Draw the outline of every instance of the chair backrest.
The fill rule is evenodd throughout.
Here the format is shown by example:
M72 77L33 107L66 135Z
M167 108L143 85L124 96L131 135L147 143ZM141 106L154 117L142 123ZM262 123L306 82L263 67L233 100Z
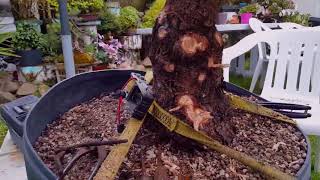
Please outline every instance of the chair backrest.
M272 29L270 28L265 24L259 20L255 18L251 18L249 21L250 28L255 32L270 31L272 31ZM258 44L259 58L260 60L265 59L266 59L267 55L267 51L266 48L267 50L265 43L260 43Z
M293 23L289 23L291 22L287 23L279 23L279 27L282 29L299 29L306 28L306 27L299 24Z
M249 23L251 29L255 32L267 31L271 31L272 29L270 28L265 24L259 20L255 18L250 18Z
M236 57L248 51L259 43L267 43L270 47L270 54L267 72L262 94L263 97L297 100L301 99L304 100L317 101L319 104L320 90L320 31L313 30L311 27L307 29L295 30L283 30L259 32L249 35L233 46L224 50L223 59L223 63L229 62ZM229 77L228 68L224 74L227 81Z

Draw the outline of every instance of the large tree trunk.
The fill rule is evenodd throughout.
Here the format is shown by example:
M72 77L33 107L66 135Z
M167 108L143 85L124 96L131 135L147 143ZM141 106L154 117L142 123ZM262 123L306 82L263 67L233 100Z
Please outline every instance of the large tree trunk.
M153 31L152 44L150 50L150 58L153 64L154 80L153 90L157 101L161 106L172 112L183 114L196 130L207 130L208 133L216 138L229 142L232 140L233 133L225 118L225 114L229 108L229 106L224 96L223 87L223 69L224 65L221 64L223 47L223 41L215 26L215 21L218 9L219 1L209 0L167 0L166 6L158 18Z

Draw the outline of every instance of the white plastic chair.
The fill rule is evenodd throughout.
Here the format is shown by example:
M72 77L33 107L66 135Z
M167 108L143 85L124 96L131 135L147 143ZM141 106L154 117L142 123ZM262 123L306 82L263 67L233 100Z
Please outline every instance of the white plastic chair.
M250 35L244 38L235 45L224 50L223 55L223 64L229 64L231 60L245 53L260 43L267 43L270 47L270 55L268 58L268 63L266 77L261 96L266 99L275 102L283 102L308 105L312 107L311 113L313 117L305 119L295 119L298 125L306 134L320 136L320 51L320 31L310 28L304 28L306 29L284 30L279 30L259 32ZM229 79L229 68L226 68L224 72L224 77L227 82ZM317 152L317 162L316 169L319 170L320 154L320 148Z
M249 91L252 92L253 92L255 88L258 81L259 76L263 74L265 74L265 68L268 62L267 48L266 47L265 43L259 43L258 45L259 57L255 71L253 75L252 80ZM254 32L269 31L273 30L259 20L255 18L251 18L249 22L249 24L251 28ZM285 23L279 23L279 27L282 29L296 29L309 28L299 24L287 22Z
M265 74L265 68L268 62L267 48L266 47L265 43L259 43L258 46L259 57L258 60L255 70L255 71L253 75L252 80L249 91L252 92L253 92L255 88L258 81L260 75ZM273 30L270 28L265 24L259 20L255 18L251 18L249 22L249 24L251 28L254 32L269 31ZM287 23L279 23L279 27L282 29L298 29L305 28L304 26L294 23L289 23L291 22Z
M260 75L262 74L263 68L268 61L266 44L264 43L258 43L258 49L259 55L256 67L253 75L252 80L249 91L252 92L254 91L256 85ZM251 28L254 32L270 31L273 30L259 20L255 18L251 18L249 21L249 24Z
M231 60L243 54L258 44L264 42L270 45L270 55L266 78L261 96L269 100L276 101L315 105L319 107L319 109L313 107L313 111L318 110L320 113L320 79L320 32L309 29L304 29L300 30L283 30L260 32L249 35L233 46L224 50L223 59L223 64L231 63ZM319 124L318 128L311 127L304 130L311 134L320 135L320 120L316 121L314 122ZM229 69L227 68L224 73L225 80L229 81ZM311 122L308 118L305 123Z

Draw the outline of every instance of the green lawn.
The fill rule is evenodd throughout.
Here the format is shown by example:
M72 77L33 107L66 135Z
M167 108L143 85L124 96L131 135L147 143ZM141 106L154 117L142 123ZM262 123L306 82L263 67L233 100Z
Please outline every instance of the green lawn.
M2 120L1 114L0 116L0 146L1 146L6 135L7 131L8 130L6 125Z

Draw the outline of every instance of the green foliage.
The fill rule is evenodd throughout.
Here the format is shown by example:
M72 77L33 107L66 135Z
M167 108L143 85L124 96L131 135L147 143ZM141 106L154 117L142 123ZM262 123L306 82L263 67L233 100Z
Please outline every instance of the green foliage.
M100 14L101 24L98 28L99 28L99 30L107 32L112 32L117 33L121 32L121 26L119 21L118 16L117 16L109 11L107 8L105 11L104 11Z
M9 39L12 38L13 34L14 33L1 33L0 36L0 55L3 56L16 56L13 49L7 45L7 42L9 42Z
M101 20L101 24L98 29L107 32L119 33L124 32L131 28L136 28L140 22L139 12L133 7L132 6L128 6L120 9L120 15L118 16L114 14L107 9L103 12L100 15Z
M54 22L55 23L48 24L47 27L47 34L42 35L41 45L41 49L44 54L44 55L55 56L60 53L61 53L62 49L61 41L60 38L59 33L60 35L60 23Z
M104 64L108 64L112 62L112 60L108 58L106 53L104 51L100 50L95 54L95 59L98 61L102 62Z
M35 26L31 24L25 23L19 23L17 26L17 30L14 35L12 39L12 43L14 48L17 50L24 50L37 49L41 49L42 41L42 34L36 30Z
M5 123L2 117L1 116L0 114L0 148L6 135L8 130L8 128Z
M48 33L51 33L60 34L61 30L61 26L59 22L52 22L54 23L47 24L46 28Z
M297 12L296 12L294 13L293 13L289 15L284 16L283 19L284 22L290 22L300 24L304 26L309 26L309 22L310 16L309 14L301 14Z
M291 0L257 0L258 4L262 6L271 11L272 14L279 14L282 10L289 9L294 9L295 7L295 5L293 1Z
M69 12L87 13L98 12L104 7L104 0L68 0L68 8ZM48 0L48 2L50 5L50 6L54 7L57 12L58 10L58 0Z
M239 13L241 14L245 13L249 13L256 14L258 10L258 5L256 4L251 4L249 5L244 7L240 9Z
M84 48L85 53L93 54L96 53L97 47L96 49L96 45L92 44L88 45L87 44Z
M152 5L149 10L147 10L144 17L143 18L143 22L141 26L143 28L152 28L154 25L156 21L156 19L164 7L166 2L166 0L156 0Z
M121 8L120 13L119 19L118 20L121 27L121 31L124 32L129 29L132 28L136 28L138 25L140 21L139 13L135 8L131 6L126 6L128 7Z

